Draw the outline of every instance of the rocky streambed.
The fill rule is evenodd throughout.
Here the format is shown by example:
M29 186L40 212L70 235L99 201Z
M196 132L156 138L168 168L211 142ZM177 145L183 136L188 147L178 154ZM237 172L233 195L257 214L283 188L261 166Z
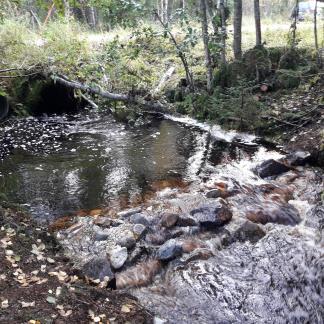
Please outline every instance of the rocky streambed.
M161 121L129 129L106 117L67 124L65 119L56 131L58 144L57 150L31 152L18 139L19 150L2 161L0 172L0 185L9 199L16 198L40 221L50 223L49 228L63 248L64 253L71 261L71 270L91 284L99 285L103 290L111 289L129 293L138 299L142 306L155 316L155 323L253 323L257 322L322 323L324 314L323 247L324 210L323 205L323 170L309 165L312 157L303 152L286 155L265 148L256 143L256 139L247 135L227 132L188 120ZM61 126L64 131L63 137L59 138ZM6 135L11 134L14 128L8 128Z
M324 267L323 244L324 209L320 196L323 186L323 170L302 166L306 162L301 153L281 160L278 154L261 149L248 161L222 165L205 171L202 182L193 182L184 188L164 189L139 207L125 210L99 210L95 213L74 218L72 225L56 234L68 255L85 276L95 280L106 281L110 288L128 291L139 299L141 304L157 316L156 321L170 323L249 323L262 322L321 323L324 312L323 304L324 298L323 273ZM271 156L277 159L266 159Z

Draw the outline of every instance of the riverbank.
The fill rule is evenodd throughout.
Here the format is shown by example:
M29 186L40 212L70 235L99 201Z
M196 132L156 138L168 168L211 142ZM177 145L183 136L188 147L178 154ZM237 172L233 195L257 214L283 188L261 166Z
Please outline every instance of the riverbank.
M123 323L128 322L135 323L152 323L152 315L142 308L134 298L125 292L115 292L105 288L97 283L86 280L84 276L72 270L69 260L65 257L61 246L47 229L36 223L23 212L11 209L0 208L0 288L1 292L0 303L0 322L7 322L9 317L13 323L67 323L107 323Z

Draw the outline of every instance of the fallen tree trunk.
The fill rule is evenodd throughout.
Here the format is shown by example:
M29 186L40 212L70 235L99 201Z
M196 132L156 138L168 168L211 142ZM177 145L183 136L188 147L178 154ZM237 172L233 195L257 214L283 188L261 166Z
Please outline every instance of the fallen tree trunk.
M144 99L140 97L134 96L130 94L117 94L102 90L100 87L95 88L85 84L76 81L72 81L68 79L64 76L52 75L52 79L56 82L60 84L73 89L77 89L90 94L94 94L107 99L114 101L119 101L127 103L139 105L150 109L154 111L163 113L167 111L165 106L159 102L149 101Z

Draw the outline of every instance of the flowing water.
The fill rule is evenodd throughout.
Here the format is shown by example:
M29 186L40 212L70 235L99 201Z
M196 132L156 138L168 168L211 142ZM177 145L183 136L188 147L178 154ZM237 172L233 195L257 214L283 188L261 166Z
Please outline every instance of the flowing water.
M324 309L324 259L323 248L324 210L320 195L323 189L323 170L310 167L299 167L277 178L261 179L252 170L262 161L281 158L282 154L262 147L253 136L224 131L218 127L196 122L192 119L167 117L162 120L153 120L148 124L130 127L116 122L109 116L97 118L79 118L67 127L66 134L55 151L31 154L20 148L0 162L0 190L9 200L24 204L37 219L48 221L76 210L112 206L118 211L139 205L140 216L147 219L147 235L139 238L135 245L128 249L128 259L123 267L115 273L118 283L139 299L142 305L154 313L158 323L323 323ZM103 226L93 217L80 217L72 228L60 232L57 236L66 252L81 267L95 256L106 256L134 226L126 216L120 219L109 219L109 225ZM207 192L222 183L235 193L225 199L233 215L229 223L217 229L197 230L197 226L177 224L173 229L163 229L159 224L161 216L165 211L187 216L198 206L205 204L216 204L219 200L207 197ZM153 263L162 244L171 238L177 240L184 246L195 246L169 262ZM264 225L247 223L247 215L258 215L257 210L262 211L271 222ZM157 234L161 242L153 244L148 238ZM281 225L288 219L292 225Z
M213 164L218 164L228 160L237 160L246 154L245 149L220 140L209 147L208 134L201 129L171 120L154 121L148 125L137 127L127 127L122 124L115 122L111 116L106 116L98 120L82 121L69 127L67 138L59 145L57 150L48 154L30 154L24 150L17 151L0 162L0 192L4 192L9 201L24 204L38 219L50 219L80 209L90 209L106 206L111 202L118 199L123 201L124 207L149 191L153 183L160 180L176 179L190 181L196 179L205 163L206 150L213 150L209 158ZM253 152L253 148L247 147L246 152Z

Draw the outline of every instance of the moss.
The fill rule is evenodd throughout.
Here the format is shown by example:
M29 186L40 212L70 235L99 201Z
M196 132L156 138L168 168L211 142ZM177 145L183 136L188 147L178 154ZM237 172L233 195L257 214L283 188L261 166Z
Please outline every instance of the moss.
M253 80L257 79L257 81L261 81L265 79L269 75L271 71L271 61L269 57L269 53L267 49L263 46L257 46L251 49L244 53L243 57L243 61L245 68L245 75L248 80Z
M301 81L301 73L298 71L289 70L281 69L276 72L276 77L275 88L280 89L280 88L287 89L292 89L298 87Z
M301 59L300 52L295 49L289 49L286 53L281 56L279 63L279 69L294 70L300 65Z
M282 47L268 47L269 58L271 61L273 68L277 68L279 64L280 59L287 51L287 49L288 48L280 46Z

